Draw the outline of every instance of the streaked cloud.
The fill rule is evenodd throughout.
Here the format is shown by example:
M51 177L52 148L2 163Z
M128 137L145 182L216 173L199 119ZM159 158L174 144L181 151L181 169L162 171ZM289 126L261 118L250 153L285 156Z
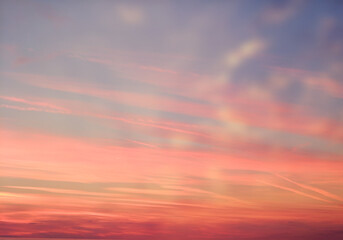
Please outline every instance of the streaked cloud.
M298 240L322 238L342 239L343 166L342 55L342 5L332 1L321 2L299 1L214 1L210 2L136 1L73 1L67 4L63 1L40 2L30 0L26 2L0 1L1 20L0 32L0 238L44 238L149 240L154 239L226 239L287 239Z

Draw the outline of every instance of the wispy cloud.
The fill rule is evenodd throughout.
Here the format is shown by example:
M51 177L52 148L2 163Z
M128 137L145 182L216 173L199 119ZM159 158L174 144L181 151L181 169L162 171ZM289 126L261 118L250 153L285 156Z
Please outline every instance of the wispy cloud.
M253 39L246 42L245 42L232 52L228 54L226 61L227 65L230 70L231 71L238 67L245 61L255 56L260 52L262 51L266 44L265 42L259 39Z
M47 102L42 102L32 101L20 98L0 96L3 99L10 102L23 103L28 106L23 107L23 106L10 105L6 104L1 104L0 107L5 108L13 109L23 111L34 111L41 112L56 113L74 115L102 119L106 119L110 120L119 121L127 124L147 127L160 129L168 131L177 132L185 134L196 135L206 137L206 135L200 132L185 129L185 125L183 128L177 128L179 124L177 123L157 121L147 119L147 120L137 116L135 118L131 118L116 116L105 114L101 114L89 111L88 112L82 111L77 110L79 109L73 109L59 106L49 103L49 99L42 99Z
M260 183L262 183L276 188L284 190L295 193L299 195L303 196L316 200L323 202L330 203L332 203L332 201L327 200L323 198L303 192L299 190L289 187L287 187L273 183L268 182L264 182L264 181Z
M343 98L342 71L343 38L340 11L343 5L325 0L319 6L309 1L197 1L178 3L171 1L73 1L68 4L63 1L38 2L28 1L0 1L1 14L0 35L0 185L0 238L47 238L149 240L153 239L222 240L233 239L294 240L317 239L324 236L329 239L342 239L342 207L343 131L341 102Z
M0 96L0 99L2 99L10 102L23 103L26 105L36 106L36 107L40 107L40 109L47 111L64 113L68 113L70 111L67 109L50 103L44 102L32 101L25 99L7 96ZM39 110L38 108L36 109Z
M343 86L340 82L339 80L331 78L328 74L296 68L289 68L273 66L272 65L271 69L296 77L307 87L317 89L324 92L333 97L339 98L343 98Z
M333 199L339 201L343 201L343 198L336 195L328 192L324 190L311 186L305 184L299 183L295 181L281 175L277 174L274 175L276 176L287 181L305 189L309 190L322 195L322 196Z

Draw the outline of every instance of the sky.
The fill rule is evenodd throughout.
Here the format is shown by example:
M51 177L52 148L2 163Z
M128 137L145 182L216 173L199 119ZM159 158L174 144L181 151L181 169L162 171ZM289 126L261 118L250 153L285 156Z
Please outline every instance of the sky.
M288 1L272 0L190 1L133 1L2 0L0 7L0 238L49 238L151 240L157 239L218 240L272 240L343 239L343 2L334 0Z

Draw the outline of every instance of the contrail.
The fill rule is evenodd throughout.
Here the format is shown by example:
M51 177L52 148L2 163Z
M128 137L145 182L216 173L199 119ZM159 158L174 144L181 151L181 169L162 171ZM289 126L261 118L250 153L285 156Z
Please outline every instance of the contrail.
M286 177L282 176L278 174L273 174L276 176L287 181L305 189L307 189L314 192L318 193L326 197L334 199L334 200L343 201L343 198L342 198L338 196L321 189L320 189L310 186L296 182Z
M325 202L332 203L331 201L315 196L300 191L292 188L282 186L275 184L262 181L260 182L274 187L288 191L304 196L317 200Z

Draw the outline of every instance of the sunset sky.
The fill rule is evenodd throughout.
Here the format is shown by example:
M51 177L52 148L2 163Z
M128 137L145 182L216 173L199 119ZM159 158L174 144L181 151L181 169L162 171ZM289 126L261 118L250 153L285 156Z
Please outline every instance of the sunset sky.
M275 240L296 240L343 239L343 1L327 0L264 1L238 0L227 1L179 0L110 1L72 0L1 0L0 8L0 238L61 238L143 240L177 239L182 240Z

